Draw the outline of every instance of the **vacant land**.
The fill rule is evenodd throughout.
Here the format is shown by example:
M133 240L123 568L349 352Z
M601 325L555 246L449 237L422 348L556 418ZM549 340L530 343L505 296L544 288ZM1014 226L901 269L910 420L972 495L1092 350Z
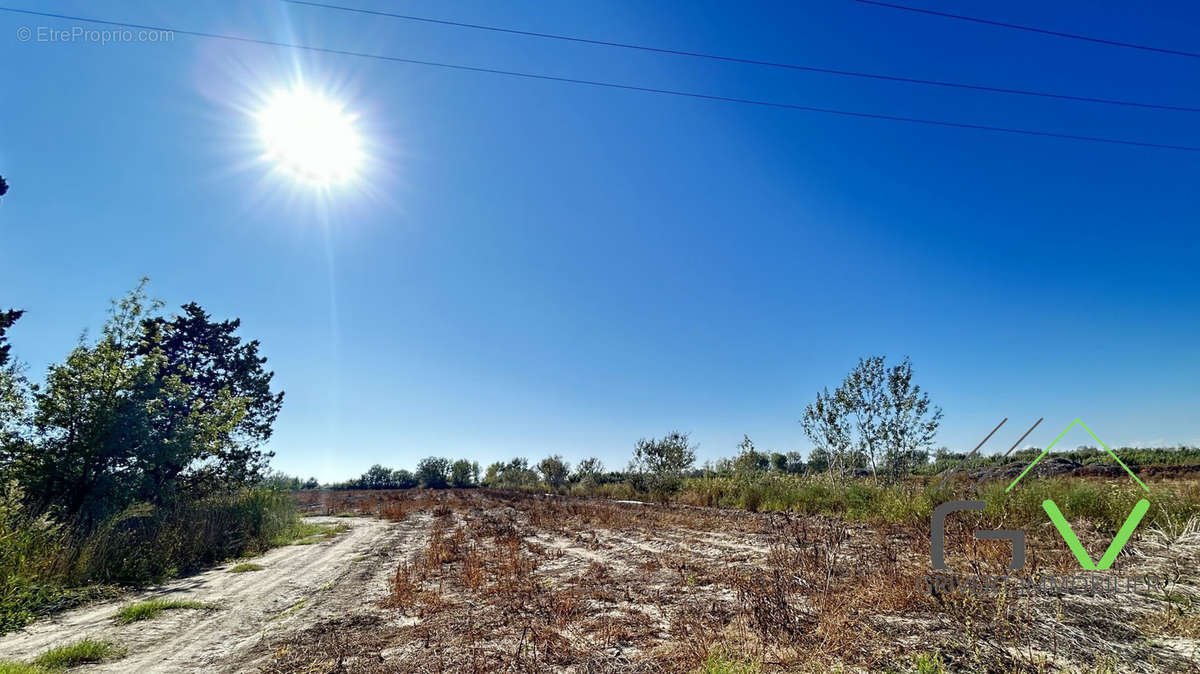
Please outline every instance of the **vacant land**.
M764 671L1031 672L1200 672L1200 534L1195 521L1172 528L1143 527L1113 568L1122 577L1155 572L1167 581L1150 592L1106 597L1072 589L1035 595L927 592L921 580L930 571L928 519L899 523L478 490L304 492L300 505L320 522L347 524L348 532L307 545L282 547L252 561L262 569L233 573L233 563L125 600L70 612L0 639L1 659L31 661L52 647L87 637L123 649L123 658L83 666L86 671L371 672L757 672ZM971 537L983 522L968 519L946 526L952 569L965 578L1003 572L1010 553L1006 544ZM1026 573L1068 573L1079 568L1061 540L1032 530ZM197 602L196 608L173 610L127 625L119 621L121 607L149 599ZM1077 521L1082 543L1092 551L1107 546L1107 533Z
M576 671L580 672L775 671L1200 671L1200 596L1196 562L1200 557L1200 534L1193 523L1170 530L1148 529L1134 540L1113 570L1124 577L1153 572L1168 580L1164 588L1109 597L1071 590L1028 596L1018 593L983 595L923 591L922 578L929 570L928 520L899 524L850 523L838 518L629 503L474 490L431 492L311 493L304 507L321 512L374 514L399 521L410 545L392 571L388 592L371 606L263 640L253 665L268 671ZM959 575L978 578L1004 573L1009 553L1005 543L974 540L972 521L947 527L947 540ZM1033 530L1026 574L1071 573L1079 568L1061 541ZM1105 548L1107 536L1081 522L1077 528L1088 549Z

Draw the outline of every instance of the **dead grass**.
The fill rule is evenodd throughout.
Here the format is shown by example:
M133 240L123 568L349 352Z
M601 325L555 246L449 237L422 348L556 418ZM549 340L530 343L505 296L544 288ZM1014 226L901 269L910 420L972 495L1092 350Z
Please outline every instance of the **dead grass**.
M335 512L351 510L402 520L423 528L423 542L394 571L382 615L341 617L272 641L269 671L454 672L517 671L573 672L948 671L1011 672L1102 671L1119 661L1118 671L1196 671L1196 614L1187 600L1198 596L1195 563L1200 547L1185 526L1158 541L1134 542L1115 568L1120 573L1162 572L1171 576L1171 596L1109 599L1065 592L1054 594L922 592L921 579L929 571L928 523L869 526L836 518L613 502L478 490L409 492L349 493L315 504ZM1010 553L1005 543L975 539L974 531L1003 521L1003 514L988 513L988 526L964 516L947 524L947 546L954 574L981 580L1004 573ZM1052 531L1031 531L1026 573L1067 573L1078 566ZM1081 525L1077 530L1088 549L1106 546L1105 535Z

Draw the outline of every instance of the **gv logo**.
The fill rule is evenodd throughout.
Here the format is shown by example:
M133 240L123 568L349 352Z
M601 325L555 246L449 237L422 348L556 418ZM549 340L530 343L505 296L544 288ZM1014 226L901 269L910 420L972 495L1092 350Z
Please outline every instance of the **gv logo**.
M944 503L935 508L931 521L931 563L934 570L944 570L948 568L945 562L945 519L948 514L958 511L983 511L987 505L985 500L958 500ZM1020 530L990 530L977 532L973 535L978 539L993 540L1008 540L1012 542L1013 550L1012 559L1008 567L1009 570L1019 570L1025 567L1025 532Z
M1043 507L1084 570L1105 570L1110 567L1150 507L1150 502L1143 498L1138 501L1104 554L1098 563L1094 563L1053 501L1048 499L1043 502Z
M1054 501L1047 498L1042 504L1044 510L1084 570L1106 570L1111 566L1149 509L1151 503L1143 497L1135 505L1099 562L1094 562L1084 548ZM957 500L944 503L935 508L931 521L931 565L936 570L946 570L944 533L945 519L949 513L963 510L980 511L985 509L987 503L982 500ZM1008 494L1032 470L1071 429L1078 425L1088 433L1147 495L1150 490L1125 463L1080 420L1076 419L1019 474L1005 490ZM974 536L980 539L1012 540L1013 556L1008 570L1019 570L1024 568L1026 552L1025 532L1019 530L977 531ZM963 461L970 459L1007 420L1006 417ZM1042 422L1039 420L1005 453L1005 458ZM956 470L958 466L949 472L938 487L939 491ZM973 491L986 476L976 481Z
M1054 501L1047 498L1043 503L1044 509L1084 570L1106 570L1110 567L1150 507L1150 502L1143 498L1138 501L1099 562L1094 562L1084 548ZM944 503L935 508L931 520L931 563L934 570L944 570L948 568L945 561L945 519L950 513L958 511L983 511L987 503L982 500L959 500ZM974 533L975 538L989 540L1008 540L1012 542L1013 554L1008 570L1024 569L1026 553L1025 532L1020 530L988 530Z

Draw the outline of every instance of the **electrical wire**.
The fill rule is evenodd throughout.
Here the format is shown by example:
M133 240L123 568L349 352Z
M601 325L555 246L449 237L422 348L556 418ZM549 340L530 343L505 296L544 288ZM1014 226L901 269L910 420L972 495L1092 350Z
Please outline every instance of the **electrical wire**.
M1200 107L1196 107L1067 94L892 75L812 66L658 47L518 29L416 16L305 0L280 0L293 5L440 25L569 42L717 61L847 77L970 90L1100 104L1186 112L1200 112Z
M301 50L462 71L658 94L764 107L851 117L1030 136L1055 138L1097 143L1200 153L1200 146L1160 143L976 124L810 106L763 100L675 90L472 66L414 59L255 38L85 17L0 6L0 11L143 30L167 31L189 36Z
M992 20L944 12L873 0L855 0L859 3L958 20L959 20L1065 38L1107 45L1159 53L1196 58L1200 58L1200 53L1106 39Z

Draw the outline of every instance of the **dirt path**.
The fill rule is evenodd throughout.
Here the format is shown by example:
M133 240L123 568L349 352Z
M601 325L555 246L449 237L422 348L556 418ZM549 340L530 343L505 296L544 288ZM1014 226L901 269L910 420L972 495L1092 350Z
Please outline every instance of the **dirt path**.
M87 637L108 640L129 650L124 658L81 668L74 671L108 672L152 671L157 672L229 671L229 665L261 639L278 630L297 629L337 609L347 598L359 607L386 594L386 582L394 567L389 561L402 550L407 531L419 522L394 523L370 518L311 518L311 522L344 523L351 529L319 544L285 546L252 560L266 568L246 573L229 573L232 563L116 600L69 611L0 638L0 660L27 660L47 649ZM148 598L184 599L216 604L215 610L171 610L153 619L122 626L114 623L113 616L121 606Z

